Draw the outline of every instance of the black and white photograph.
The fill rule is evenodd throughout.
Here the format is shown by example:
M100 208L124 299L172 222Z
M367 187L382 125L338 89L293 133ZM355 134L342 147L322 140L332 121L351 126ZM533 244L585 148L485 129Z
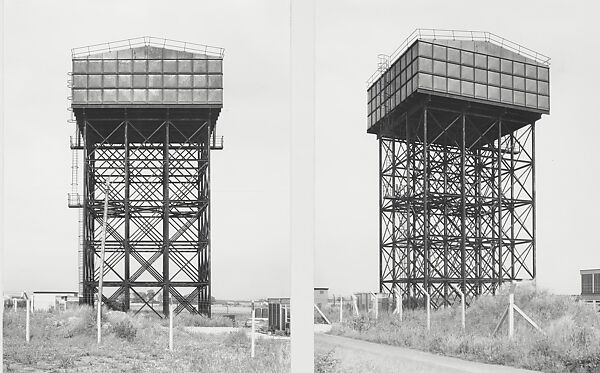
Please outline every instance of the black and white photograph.
M600 127L595 112L600 96L598 6L594 2L478 1L304 0L146 1L0 0L0 219L1 363L3 372L170 372L345 373L600 372L600 246L593 238L599 224Z
M4 180L4 256L3 371L136 372L286 372L290 370L289 189L289 3L276 1L175 3L153 2L6 1L4 8Z
M316 134L314 303L316 371L365 372L600 372L600 248L593 238L600 219L596 214L600 151L596 143L600 134L595 112L600 78L596 72L599 55L594 3L515 2L363 2L327 1L316 3L316 59L315 70Z

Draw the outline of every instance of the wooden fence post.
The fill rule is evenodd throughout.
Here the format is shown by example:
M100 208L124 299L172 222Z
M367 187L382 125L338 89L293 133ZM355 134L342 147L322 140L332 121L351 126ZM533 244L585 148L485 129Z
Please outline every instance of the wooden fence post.
M370 293L373 297L374 301L374 312L375 320L379 319L378 318L378 299L376 294L372 292Z
M25 295L26 301L26 342L29 343L30 341L30 300L27 295Z
M426 323L427 327L427 331L430 331L431 325L431 307L430 296L429 294L421 284L416 284L421 290L424 294L426 298L426 319L427 317Z
M169 349L172 353L174 347L173 344L173 334L174 321L173 323L175 306L172 302L169 305Z
M395 289L396 293L396 313L399 314L399 318L402 323L403 320L403 307L402 296L401 291L398 290L398 288Z
M253 300L252 302L252 306L251 325L251 358L255 358L255 304Z
M457 286L453 284L450 284L459 294L461 298L461 325L463 330L465 329L466 325L466 310L465 295L461 289Z
M340 315L339 320L341 324L343 321L343 299L341 295L340 297Z
M509 296L508 321L508 334L509 338L512 338L514 334L514 288L511 284Z
M353 293L351 296L353 304L353 307L355 312L355 316L359 316L359 312L357 302L357 298Z

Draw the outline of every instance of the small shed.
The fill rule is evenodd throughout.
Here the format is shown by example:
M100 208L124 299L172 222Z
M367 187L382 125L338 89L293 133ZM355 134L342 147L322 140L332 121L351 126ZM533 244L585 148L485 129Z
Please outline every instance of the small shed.
M322 307L328 305L328 292L329 288L325 287L315 287L314 290L314 302L320 310L324 308Z

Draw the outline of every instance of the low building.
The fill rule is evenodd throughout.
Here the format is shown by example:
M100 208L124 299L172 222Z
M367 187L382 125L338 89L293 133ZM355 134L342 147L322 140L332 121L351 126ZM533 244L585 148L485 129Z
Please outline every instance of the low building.
M600 303L600 269L587 269L585 270L580 270L581 280L581 292L580 299L583 301L593 303Z
M329 288L325 287L315 287L314 290L314 304L316 304L319 309L321 309L328 304L328 292Z
M15 292L4 293L3 299L4 309L9 308L13 309L16 305L17 308L25 308L26 306L26 301L23 292L19 293Z
M44 291L33 291L33 302L32 306L34 312L43 311L49 311L53 309L59 310L60 309L66 309L69 305L74 304L78 304L78 292Z
M290 323L291 319L290 306L290 298L268 298L268 328L269 332L283 332L288 335L290 334Z

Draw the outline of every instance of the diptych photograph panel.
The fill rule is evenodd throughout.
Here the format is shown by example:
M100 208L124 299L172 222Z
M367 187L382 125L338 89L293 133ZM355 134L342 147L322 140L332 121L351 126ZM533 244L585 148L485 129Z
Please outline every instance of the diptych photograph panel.
M479 2L301 1L294 0L127 2L5 0L2 4L1 176L2 372L278 372L596 372L600 366L600 253L594 238L600 204L595 196L600 174L595 108L598 96L596 6L590 3L557 4L509 1L482 6Z

